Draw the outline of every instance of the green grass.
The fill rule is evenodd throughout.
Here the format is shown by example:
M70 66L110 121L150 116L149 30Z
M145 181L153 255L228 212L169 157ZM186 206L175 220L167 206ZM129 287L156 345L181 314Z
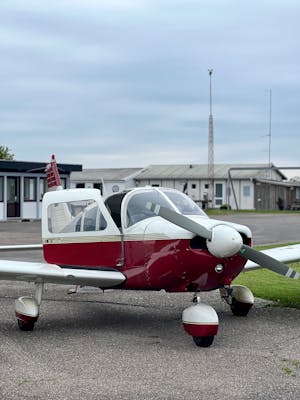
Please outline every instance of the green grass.
M256 270L247 272L243 272L234 280L234 284L238 284L246 286L253 292L254 296L274 301L280 306L297 308L300 309L300 280L295 280L284 277L265 269ZM300 262L290 264L297 272L300 272ZM272 246L256 248L260 250L268 248ZM272 247L278 247L277 245Z

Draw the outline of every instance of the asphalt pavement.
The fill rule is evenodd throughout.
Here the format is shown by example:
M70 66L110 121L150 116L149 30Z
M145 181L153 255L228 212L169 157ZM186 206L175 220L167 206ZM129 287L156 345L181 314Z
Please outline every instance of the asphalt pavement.
M247 317L234 317L226 304L222 303L217 292L202 293L202 301L213 306L217 312L220 320L219 332L211 348L197 348L181 326L181 313L190 303L193 294L171 294L163 292L109 291L102 293L88 293L68 294L68 286L47 285L43 298L39 320L33 332L23 332L18 330L14 314L14 301L18 296L33 294L33 284L0 281L0 361L0 400L30 399L143 400L219 399L226 400L287 400L300 398L300 310L276 307L258 299ZM0 223L0 244L40 243L39 222L15 223ZM1 253L0 258L38 260L42 258L41 252ZM273 230L278 229L283 223L273 218Z
M228 214L224 214L214 218L246 225L250 228L252 232L254 245L262 245L279 243L300 242L300 213L274 213L276 214L268 213L236 213Z

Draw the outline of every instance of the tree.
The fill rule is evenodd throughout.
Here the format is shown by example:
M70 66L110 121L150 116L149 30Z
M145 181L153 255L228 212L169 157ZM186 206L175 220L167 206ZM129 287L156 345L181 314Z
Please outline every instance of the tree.
M6 146L0 146L0 161L1 159L4 160L13 160L14 158L14 154L10 152L12 151Z

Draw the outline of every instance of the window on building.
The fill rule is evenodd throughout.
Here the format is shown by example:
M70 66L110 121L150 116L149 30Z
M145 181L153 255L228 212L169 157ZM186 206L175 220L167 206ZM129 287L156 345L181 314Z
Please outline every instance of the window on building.
M196 189L197 185L196 184L192 184L191 187L192 189Z
M300 188L298 187L296 187L295 196L296 200L300 200Z
M216 183L215 188L215 197L218 198L222 198L223 196L223 184L219 183Z
M32 177L34 178L25 177L24 180L24 201L36 201L37 193L37 191L36 178Z
M101 196L103 193L103 186L101 182L99 183L98 181L97 183L93 183L93 188L100 190Z
M119 185L113 185L112 188L112 192L115 193L116 193L120 191L120 189Z
M76 188L85 188L85 183L76 183Z
M66 187L66 178L61 178L61 185L63 189L66 189L67 185Z
M209 189L209 184L205 184L205 189Z
M216 183L215 186L215 205L217 206L221 206L223 203L223 184L221 183Z
M43 197L47 190L47 183L45 178L40 178L39 180L40 196L40 201L42 201Z
M251 189L249 185L245 185L244 187L243 185L243 196L246 197L250 197L251 193Z
M0 202L3 202L4 198L3 200L4 196L4 179L2 175L0 178Z

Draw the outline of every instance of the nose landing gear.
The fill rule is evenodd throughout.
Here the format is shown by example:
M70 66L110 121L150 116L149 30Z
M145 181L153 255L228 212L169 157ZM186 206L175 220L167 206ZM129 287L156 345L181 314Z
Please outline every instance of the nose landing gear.
M196 294L194 295L193 302L194 304L183 311L182 318L183 326L186 332L193 337L195 344L200 347L209 347L213 343L214 337L218 331L218 327L219 323L217 313L211 306L204 304L200 302L200 296Z

